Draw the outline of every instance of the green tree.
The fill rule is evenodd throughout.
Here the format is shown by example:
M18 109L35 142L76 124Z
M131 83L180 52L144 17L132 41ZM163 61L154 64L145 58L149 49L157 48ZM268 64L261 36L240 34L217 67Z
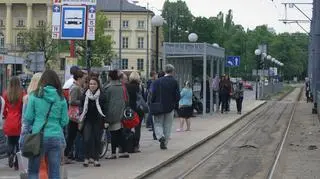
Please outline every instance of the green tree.
M164 35L165 41L178 42L185 42L187 39L188 35L187 31L189 31L193 18L193 16L188 7L185 1L179 0L175 2L170 2L169 0L165 0L163 7L162 16L166 21L164 25Z
M54 63L57 59L56 56L59 52L63 52L67 50L68 50L68 45L66 41L58 40L56 40L52 39L52 37L51 28L44 26L40 26L42 27L30 29L23 32L24 44L24 48L25 52L38 52L36 51L44 52L45 62L46 65L49 66L48 62L51 61Z
M112 45L113 43L111 39L111 36L107 35L105 35L105 25L107 21L107 19L106 15L102 12L97 12L96 19L96 25L95 40L91 42L92 56L91 61L91 65L96 67L100 67L104 64L110 64L112 58L114 54L112 50ZM77 48L76 52L79 57L80 57L79 61L79 65L84 66L86 66L86 62L85 60L86 56L86 52L87 46L86 41L81 40L77 40L76 43Z
M163 6L162 16L166 19L167 23L164 26L164 31L165 41L169 41L169 26L171 30L171 42L188 42L186 31L197 33L199 37L198 42L214 43L218 43L221 47L225 48L226 56L231 55L237 55L241 56L241 62L240 67L231 68L231 76L241 76L245 78L251 78L252 69L256 69L257 58L254 53L255 49L257 49L259 44L267 44L268 48L268 53L283 63L285 66L280 68L286 79L292 79L292 77L297 76L301 79L305 77L307 72L308 48L309 38L306 34L298 33L291 34L287 33L277 34L269 30L267 25L258 26L253 30L244 29L242 25L234 23L232 10L229 10L225 15L222 11L214 17L193 17L186 4L180 0L173 2L166 0ZM195 62L194 67L194 73L201 75L201 64ZM274 65L270 62L266 61L267 67Z

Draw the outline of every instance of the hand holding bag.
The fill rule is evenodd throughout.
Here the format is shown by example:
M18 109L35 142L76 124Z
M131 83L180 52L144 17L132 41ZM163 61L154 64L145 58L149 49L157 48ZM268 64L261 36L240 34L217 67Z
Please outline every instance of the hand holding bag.
M49 115L51 111L53 104L52 102L50 105L49 111L47 112L45 122L41 129L39 133L31 134L26 134L24 138L24 142L22 150L22 155L25 157L30 158L35 157L40 155L41 147L42 147L42 143L44 128L46 127L48 120Z
M79 123L80 113L79 106L69 105L68 114L70 120L74 122Z

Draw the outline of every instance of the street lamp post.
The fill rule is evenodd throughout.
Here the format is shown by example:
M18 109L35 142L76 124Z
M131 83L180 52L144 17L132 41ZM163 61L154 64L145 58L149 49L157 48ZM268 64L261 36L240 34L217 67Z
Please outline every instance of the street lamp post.
M153 17L151 21L152 25L156 27L156 67L155 69L158 73L159 67L159 27L163 25L164 21L163 17L159 15L157 15Z
M256 77L256 100L258 100L258 90L259 76L258 72L259 70L259 61L261 57L260 58L261 52L261 50L260 49L256 49L255 52L254 52L257 57L257 62Z

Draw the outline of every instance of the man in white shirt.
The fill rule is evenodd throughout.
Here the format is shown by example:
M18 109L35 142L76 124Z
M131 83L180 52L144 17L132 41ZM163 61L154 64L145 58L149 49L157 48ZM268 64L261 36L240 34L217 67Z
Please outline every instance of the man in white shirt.
M76 72L77 71L81 69L77 66L72 66L70 69L70 73L71 75L69 79L64 83L63 88L65 90L69 89L73 83L74 81L73 76Z

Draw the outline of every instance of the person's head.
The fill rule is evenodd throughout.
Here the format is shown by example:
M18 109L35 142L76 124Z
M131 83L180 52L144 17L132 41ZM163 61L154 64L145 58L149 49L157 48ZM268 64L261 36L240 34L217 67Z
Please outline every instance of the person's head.
M164 77L165 76L165 72L164 71L160 71L158 74L158 78Z
M151 71L150 74L151 79L155 80L157 77L157 73L155 71Z
M42 75L43 74L39 72L39 73L34 74L31 79L30 83L28 87L27 92L29 94L37 89L38 85L39 82Z
M140 83L141 81L141 79L139 73L135 71L134 71L130 74L129 78L129 82L135 81L136 82Z
M14 76L10 79L9 84L7 88L7 93L8 99L11 104L15 104L19 99L21 97L21 93L23 92L20 81L19 77L15 76Z
M120 81L124 83L127 83L128 82L128 78L126 74L124 72L120 72L119 77Z
M76 71L73 77L76 82L81 86L83 85L85 81L85 77L86 77L84 72L81 70L77 70L79 71Z
M46 70L42 75L38 83L38 86L36 90L35 89L35 94L38 96L43 96L43 91L42 89L47 86L51 86L55 88L56 88L58 95L60 95L62 98L63 96L62 86L59 78L56 72L52 70Z
M185 81L184 86L184 88L190 88L190 82L189 81Z
M98 78L93 76L93 77L90 78L89 83L89 87L90 91L95 92L98 90L96 89L100 89L101 85L100 87L100 82Z
M167 64L165 67L165 73L169 75L173 75L173 74L175 70L174 66L171 64Z
M223 74L221 77L221 81L225 80L225 76Z
M77 66L72 66L70 69L70 74L73 75L79 70L81 69Z
M110 79L110 80L115 81L120 79L119 72L118 70L111 70L113 71L109 71L108 75Z

